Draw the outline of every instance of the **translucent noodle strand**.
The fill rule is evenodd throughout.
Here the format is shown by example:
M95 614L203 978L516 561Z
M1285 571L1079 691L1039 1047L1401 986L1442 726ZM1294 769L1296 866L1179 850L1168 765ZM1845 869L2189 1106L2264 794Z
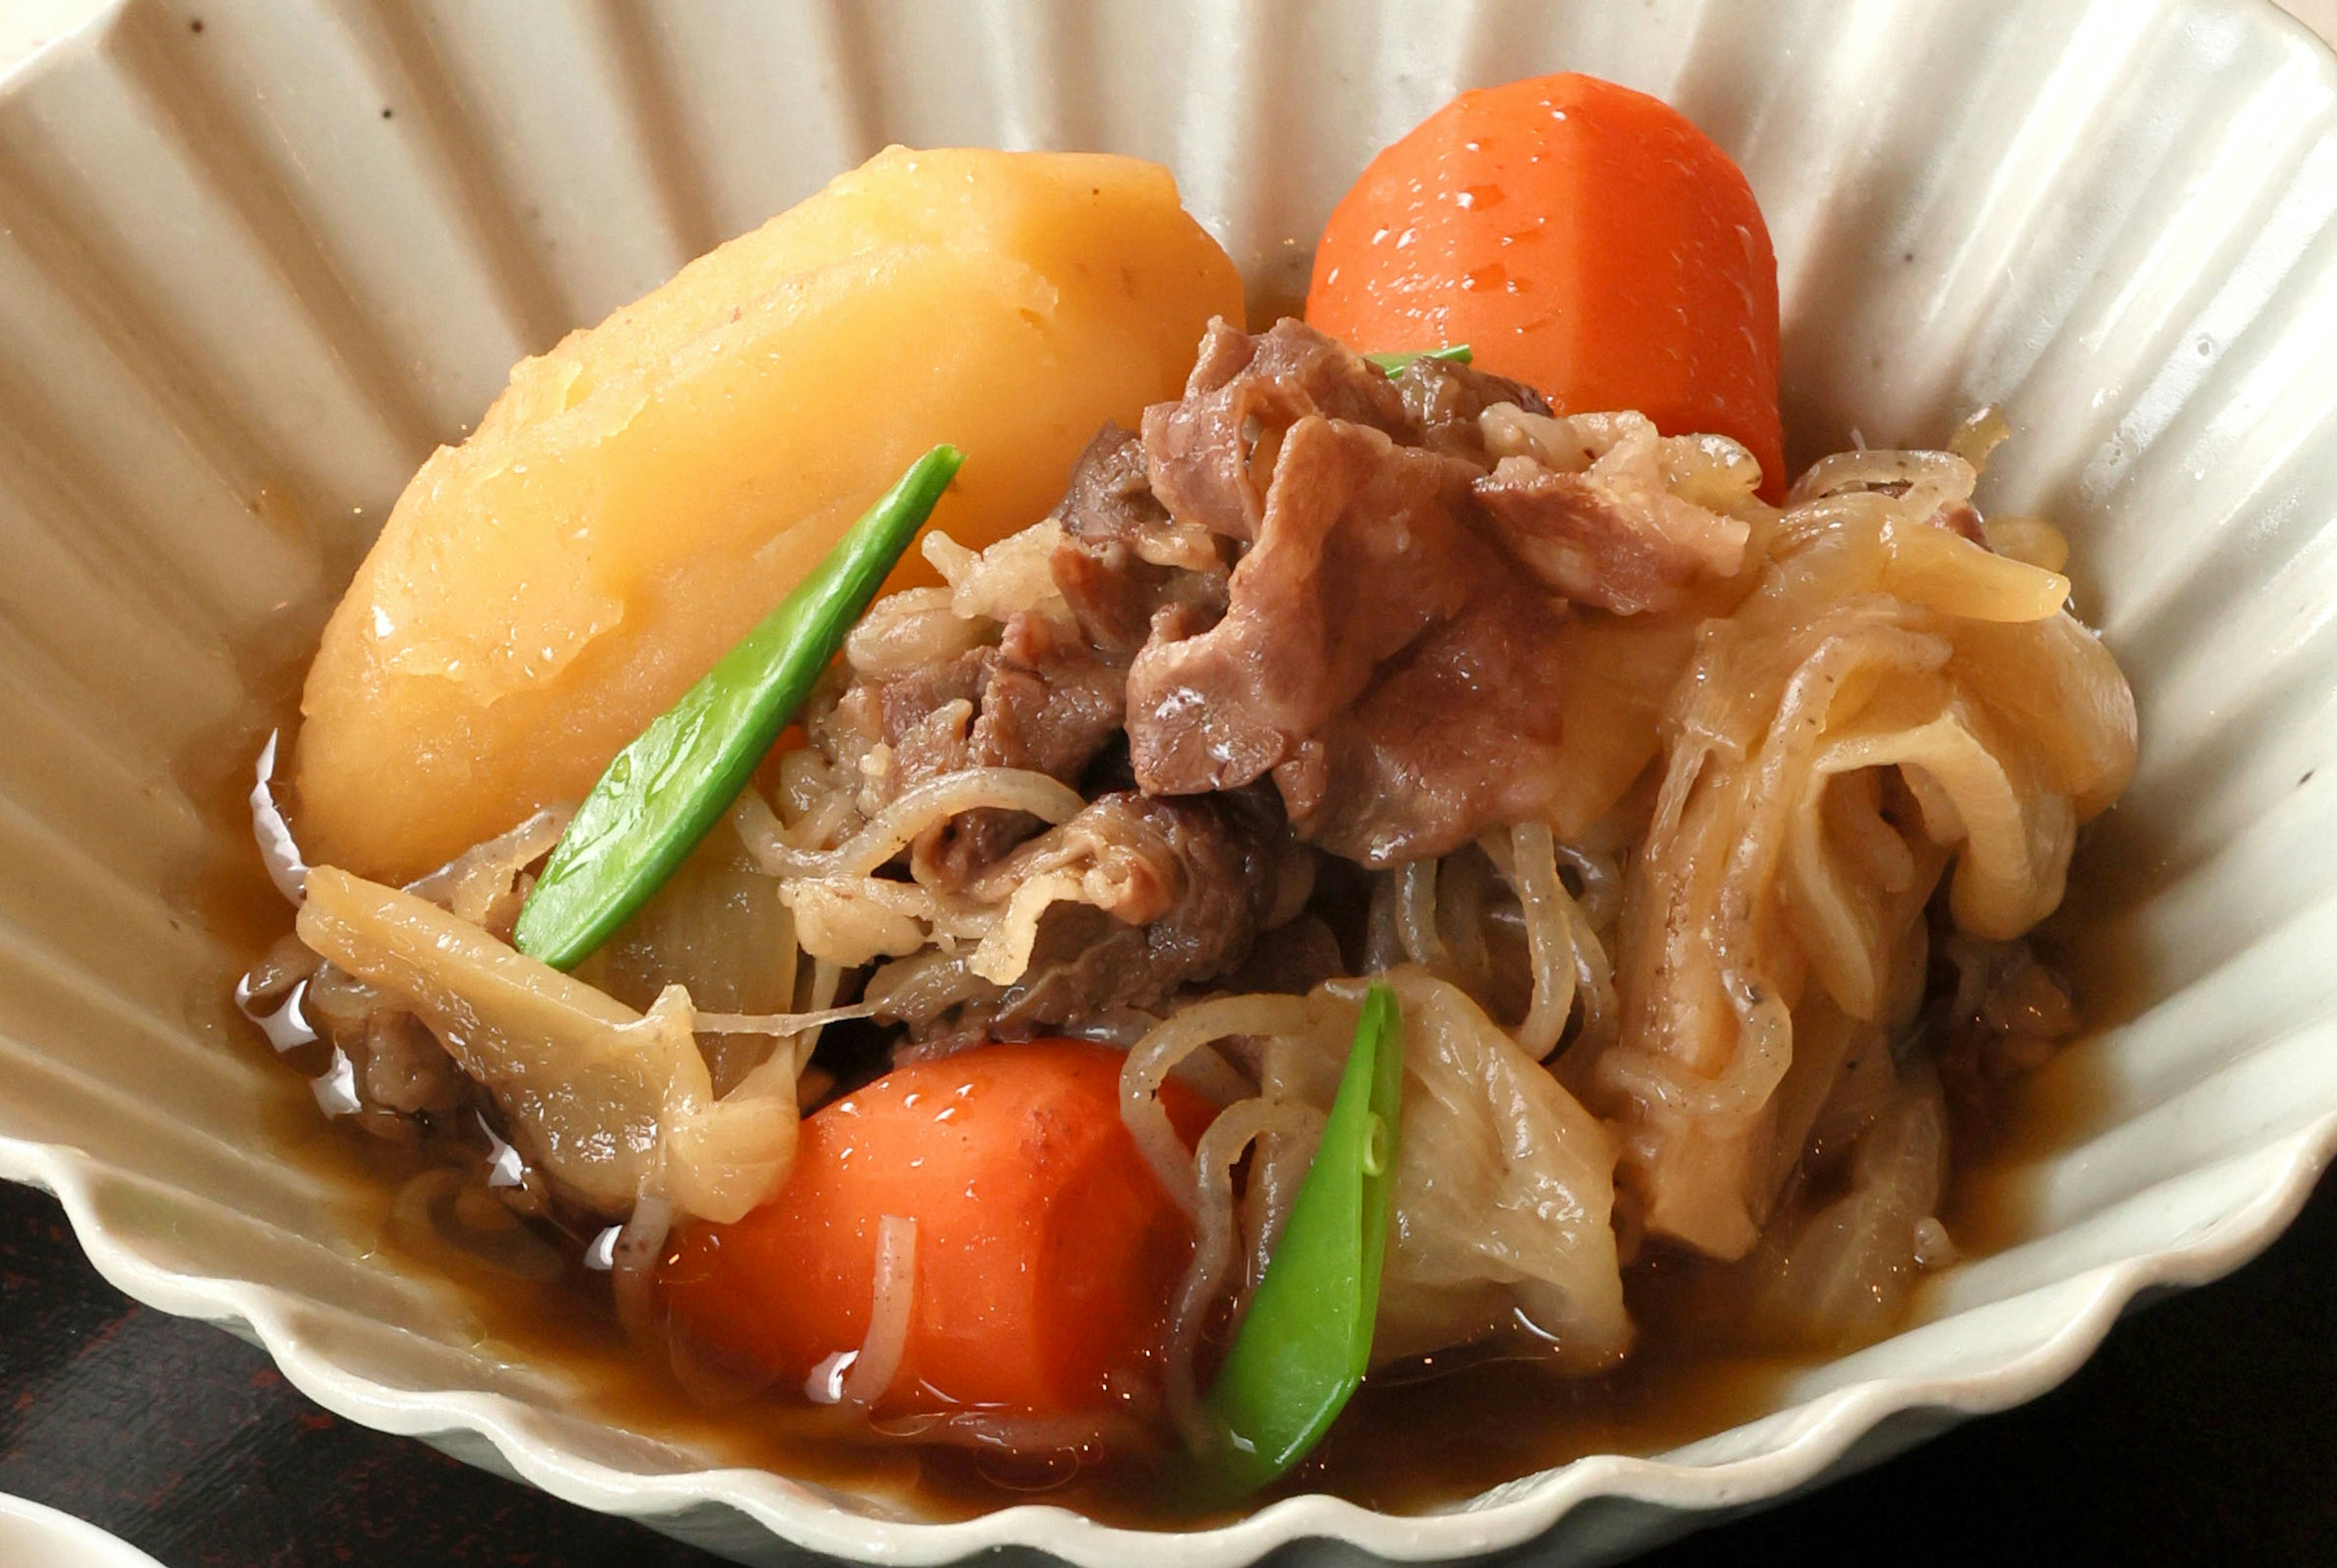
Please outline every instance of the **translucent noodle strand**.
M1047 774L1025 770L984 767L964 769L918 784L890 803L846 842L831 850L807 850L790 842L767 803L758 813L750 804L732 817L751 856L764 873L781 878L858 878L872 875L930 826L973 809L997 809L1023 812L1056 825L1077 814L1088 803L1075 790Z
M1302 1131L1311 1124L1319 1132L1321 1116L1310 1109L1257 1096L1239 1102L1221 1113L1204 1134L1196 1151L1189 1199L1196 1232L1193 1253L1177 1296L1169 1341L1168 1388L1170 1410L1189 1443L1200 1447L1212 1440L1211 1431L1200 1410L1194 1365L1202 1333L1224 1294L1237 1257L1237 1222L1232 1188L1232 1170L1254 1140L1269 1132Z
M1306 1036L1315 1028L1319 1012L1307 998L1263 995L1217 998L1189 1006L1151 1030L1130 1050L1120 1076L1120 1105L1123 1121L1161 1183L1188 1216L1196 1218L1194 1166L1158 1097L1159 1087L1178 1064L1198 1050L1219 1039L1238 1036Z
M870 1318L863 1343L844 1378L841 1391L846 1401L865 1407L874 1406L890 1389L899 1370L914 1315L917 1230L915 1220L885 1213L878 1222Z
M1520 1045L1538 1060L1547 1058L1560 1043L1573 1008L1578 981L1576 912L1559 876L1551 830L1541 823L1516 824L1511 831L1511 881L1523 910L1533 984L1532 998L1527 1016L1512 1033Z
M1437 895L1439 862L1433 858L1409 862L1395 872L1395 918L1404 956L1442 978L1454 978L1458 969L1439 930Z

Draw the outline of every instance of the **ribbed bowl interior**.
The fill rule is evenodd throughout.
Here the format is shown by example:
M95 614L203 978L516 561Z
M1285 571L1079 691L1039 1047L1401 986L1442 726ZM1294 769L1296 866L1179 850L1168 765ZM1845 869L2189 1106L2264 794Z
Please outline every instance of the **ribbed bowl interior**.
M133 0L7 80L0 99L0 1172L57 1190L98 1267L141 1299L253 1334L325 1405L756 1562L809 1547L873 1561L943 1562L986 1546L1037 1547L1084 1564L1237 1565L1302 1536L1407 1558L1464 1556L1546 1535L1537 1563L1587 1561L1804 1484L2066 1377L2136 1291L2234 1267L2287 1222L2337 1139L2337 62L2268 5L2228 0L543 0L517 6L442 0ZM1796 1379L1777 1413L1657 1459L1590 1458L1415 1519L1302 1497L1218 1531L1134 1538L1042 1506L939 1525L762 1473L704 1470L689 1454L574 1414L559 1374L485 1356L444 1291L371 1255L331 1181L277 1154L288 1076L226 1024L221 988L253 953L219 891L249 872L249 844L224 809L336 592L411 470L478 416L515 360L641 292L889 141L1111 149L1161 159L1245 268L1260 307L1296 297L1320 221L1367 156L1460 87L1558 68L1589 70L1670 98L1737 156L1762 197L1784 269L1789 427L1801 459L1847 443L1937 443L1968 407L1998 401L2016 428L1982 499L2058 519L2074 537L2080 602L2129 670L2141 706L2142 773L2091 847L2088 942L2123 1020L2052 1068L2092 1109L2002 1176L2028 1213L2021 1236L1939 1281L1918 1328Z

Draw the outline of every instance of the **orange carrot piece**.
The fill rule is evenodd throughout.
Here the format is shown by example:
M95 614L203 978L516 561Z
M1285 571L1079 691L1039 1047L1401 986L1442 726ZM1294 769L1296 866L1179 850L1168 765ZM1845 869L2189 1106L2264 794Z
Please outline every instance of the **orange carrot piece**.
M877 1406L891 1412L981 1407L1045 1415L1101 1408L1112 1373L1153 1378L1172 1291L1190 1253L1189 1225L1141 1155L1120 1117L1119 1080L1124 1052L1059 1039L994 1045L898 1068L806 1119L789 1181L776 1197L736 1224L689 1226L662 1274L675 1333L698 1351L796 1386L829 1355L858 1350L868 1335L880 1220L889 1215L916 1222L912 1317L901 1363ZM1214 1110L1174 1082L1162 1096L1181 1135L1197 1139Z
M1762 465L1764 495L1778 500L1785 487L1778 391L1779 327L1775 262L1769 236L1749 184L1726 153L1662 101L1599 79L1569 73L1462 93L1377 157L1334 210L1315 256L1305 319L1362 351L1399 351L1466 343L1479 366L1532 385L1563 412L1639 409L1667 434L1715 432L1743 443Z

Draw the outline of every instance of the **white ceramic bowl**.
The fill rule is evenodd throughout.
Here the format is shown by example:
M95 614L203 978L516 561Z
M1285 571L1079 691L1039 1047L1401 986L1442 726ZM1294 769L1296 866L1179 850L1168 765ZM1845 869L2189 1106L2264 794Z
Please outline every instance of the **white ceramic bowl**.
M0 101L0 1172L56 1191L97 1267L138 1299L251 1335L322 1405L753 1562L808 1547L868 1561L941 1563L991 1545L1039 1547L1082 1564L1238 1565L1306 1536L1409 1560L1463 1556L1546 1536L1541 1562L1601 1557L1889 1453L1962 1415L2025 1400L2068 1374L2138 1290L2213 1278L2256 1251L2290 1219L2337 1135L2337 63L2298 26L2240 0L813 0L494 5L132 0L8 79ZM210 1020L222 977L248 955L199 916L190 876L249 847L197 810L199 773L250 754L274 671L299 654L384 510L430 444L463 432L520 355L626 300L888 141L1111 148L1164 159L1266 300L1296 294L1318 223L1368 155L1461 86L1563 67L1592 71L1670 97L1736 154L1768 211L1784 273L1789 425L1803 457L1847 441L1936 441L1969 405L2000 400L2020 434L1988 476L1992 504L2051 511L2075 536L2081 599L2133 675L2145 733L2142 773L2114 820L2116 889L2097 935L2130 959L2132 1018L2053 1069L2097 1078L2095 1117L2015 1173L2034 1220L2027 1240L1945 1276L1907 1333L1793 1379L1775 1414L1656 1458L1592 1457L1414 1518L1300 1496L1217 1531L1132 1536L1041 1505L934 1524L777 1475L723 1469L572 1413L557 1370L502 1366L477 1349L445 1292L367 1255L328 1182L276 1158L269 1128L283 1075Z
M0 1561L13 1568L161 1568L155 1560L100 1528L61 1511L13 1495L0 1495Z

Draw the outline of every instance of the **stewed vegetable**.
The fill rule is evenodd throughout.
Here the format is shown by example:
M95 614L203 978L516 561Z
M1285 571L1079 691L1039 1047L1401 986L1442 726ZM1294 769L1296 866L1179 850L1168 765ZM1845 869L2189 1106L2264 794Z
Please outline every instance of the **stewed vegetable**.
M1726 152L1677 111L1655 97L1571 73L1464 93L1381 153L1334 210L1317 249L1305 312L1308 322L1364 351L1409 343L1468 342L1480 367L1528 383L1568 414L1631 409L1648 415L1665 434L1714 432L1742 443L1760 463L1767 498L1782 499L1785 481L1779 408L1779 305L1771 241L1750 185Z
M1174 1282L1189 1250L1189 1224L1138 1152L1118 1115L1120 1056L1103 1047L1066 1039L986 1046L940 1060L904 1066L825 1107L805 1122L793 1175L777 1198L736 1224L691 1226L664 1274L678 1331L701 1353L799 1385L823 1366L845 1375L867 1354L873 1321L887 1303L894 1309L893 1368L862 1367L851 1390L870 1405L1001 1407L1044 1417L1107 1407L1111 1377L1140 1371L1153 1354ZM1206 1125L1212 1109L1179 1085L1169 1111L1189 1140ZM911 1262L879 1288L888 1223L895 1238L913 1233ZM844 1396L842 1382L813 1392Z
M1370 1364L1397 1155L1404 1064L1401 1021L1394 995L1384 984L1374 984L1366 995L1351 1052L1319 1145L1247 1313L1207 1400L1226 1440L1210 1459L1215 1485L1235 1496L1265 1485L1302 1459L1323 1437L1362 1380Z
M737 798L751 773L794 715L959 469L963 454L945 443L929 451L850 529L815 570L741 641L611 762L562 835L518 920L513 940L520 950L562 969L582 960L663 882Z
M1497 1481L1560 1453L1552 1410L1655 1444L1642 1376L1703 1375L1683 1348L1780 1358L1887 1332L1922 1272L1954 1258L1944 1185L1964 1115L2077 1026L2070 997L2024 945L2063 893L2078 825L2116 799L2135 763L2134 704L2109 651L2071 618L2049 524L1981 517L1974 487L2000 424L1933 450L1843 452L1784 485L1774 260L1745 177L1675 110L1613 84L1560 75L1464 94L1374 161L1323 235L1305 318L1247 326L1232 264L1176 204L1165 171L1122 160L896 150L522 371L472 440L424 466L335 619L312 672L288 812L312 867L296 933L237 992L333 1111L429 1160L397 1222L484 1242L504 1230L596 1271L641 1369L807 1450L764 1463L874 1496L850 1456L986 1503L1029 1489L1189 1517L1300 1485L1393 1508L1418 1495L1373 1451ZM285 857L288 828L263 786L255 823Z

